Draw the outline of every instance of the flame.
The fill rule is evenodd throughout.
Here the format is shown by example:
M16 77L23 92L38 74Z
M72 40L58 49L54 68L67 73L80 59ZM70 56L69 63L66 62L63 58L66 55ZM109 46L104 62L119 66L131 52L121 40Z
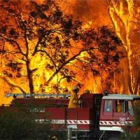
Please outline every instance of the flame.
M136 83L136 78L134 78L134 67L132 59L133 59L134 51L132 48L133 44L132 38L130 37L131 31L133 25L131 21L134 20L134 4L135 6L134 0L130 0L110 1L109 6L105 0L96 1L98 0L68 0L67 1L63 0L56 0L60 5L62 9L66 14L68 13L73 15L75 19L79 18L84 22L82 29L88 29L94 27L98 27L104 25L114 25L117 34L122 41L126 52L127 52L127 61L126 59L121 62L120 67L125 71L118 74L114 74L114 92L118 88L121 93L125 92L129 92L129 88L127 84L128 77L130 74L130 88L131 86L134 93L134 86ZM83 68L79 68L81 62L73 61L67 65L67 68L72 70L76 73L75 80L69 82L63 79L62 75L58 74L51 80L50 86L46 86L46 81L53 75L52 71L48 69L46 70L47 65L49 67L51 63L47 58L47 56L38 54L32 57L32 48L29 55L30 65L31 69L38 69L34 72L33 76L35 92L38 93L55 93L59 90L56 83L60 83L59 84L59 87L63 87L63 91L62 89L61 92L70 92L73 87L78 83L82 83L79 94L82 94L83 91L87 89L91 91L92 93L96 93L103 92L105 86L103 82L106 78L105 70L101 70L101 75L95 78L90 70ZM4 98L4 94L10 89L13 93L22 92L18 90L19 89L14 90L9 87L4 80L0 80L1 83L0 88L2 90L0 104L4 103L6 104L10 102L13 98L7 98L9 99ZM28 86L28 82L26 78L23 78L21 82L19 79L14 78L14 82L9 78L7 79L13 84L17 83L23 87L28 93L29 91ZM2 72L5 68L6 64L5 61L4 56L0 55L1 56L0 69L0 76L3 76ZM73 47L71 51L70 57L79 50L73 46L82 47L81 44L75 44L72 41ZM86 63L86 59L89 55L84 52L78 57ZM26 69L22 67L21 72L22 76L27 74ZM35 43L36 45L37 40L33 40L29 45L30 49ZM28 2L28 0L25 0L21 3L24 7ZM21 41L22 51L26 51L24 47L24 43ZM43 3L44 0L33 0L39 3ZM12 49L11 48L10 44L6 44L8 50ZM14 58L11 55L11 59L16 59L21 56ZM126 63L128 63L128 67L126 67ZM17 73L13 73L16 77ZM19 63L24 63L22 62L18 60ZM61 83L58 82L61 78ZM109 14L108 11L108 5L109 7ZM140 10L140 8L136 10ZM129 68L129 70L126 69ZM137 30L136 26L135 27Z
M107 11L100 3L102 0L99 3L95 0L94 5L90 5L94 2L92 0L83 0L85 1L73 0L74 1L69 0L65 1L66 0L57 0L60 5L62 9L65 13L69 13L73 15L75 19L79 17L79 18L83 20L84 24L82 28L87 29L99 25L103 24L103 22L110 23L110 19L106 16L105 20L102 20L102 16L104 12L108 12ZM46 85L46 81L50 78L53 73L49 70L46 70L46 65L50 66L50 63L46 56L41 56L40 54L33 56L32 55L32 48L29 52L30 67L33 69L39 68L33 75L34 85L34 89L36 93L56 93L57 88L55 84L59 82L57 81L64 78L59 74L57 74L52 80L49 87L47 86ZM59 86L64 88L63 89L67 88L66 89L66 91L70 92L73 87L74 86L78 83L83 83L84 80L84 84L81 85L80 94L86 89L88 89L92 92L101 92L103 89L101 85L101 77L91 78L93 76L92 72L88 71L88 75L87 73L83 78L83 69L79 69L78 65L82 65L81 64L77 62L75 60L71 62L73 63L66 66L77 72L76 73L75 80L71 82L68 82L64 80L63 79ZM8 90L9 90L14 93L22 92L20 90L16 89L10 89L10 87L4 80L0 80L2 84L0 88L1 88L3 92L0 96L2 97L0 103L0 104L4 103L6 104L12 100L12 98L8 98L8 99L4 98L4 94L8 92ZM17 83L24 89L26 89L26 92L29 92L28 86L28 82L25 76L22 80L21 82L20 79L16 79L16 75L18 74L13 72L14 77L14 81L10 78L8 78L8 82L14 85ZM3 58L5 57L1 55L1 65L0 72L2 78L3 76L2 71L5 70L7 62L6 64L6 59ZM74 47L75 45L73 41L73 49L71 49L71 53L69 57L75 53L78 52L78 49ZM21 75L26 76L27 72L26 68L22 67L21 71ZM9 59L15 59L20 63L25 63L22 61L18 60L18 57L20 58L22 56L14 57L12 56L11 55ZM28 7L28 0L24 0L21 4L24 8L22 9L24 9L26 4ZM24 44L21 39L20 43L22 47L22 51L26 53L26 48L24 48ZM33 41L29 43L29 48L30 48L38 41L34 40ZM84 58L87 54L83 53L78 57L82 58L85 62ZM5 45L10 52L12 48L9 44ZM33 0L39 3L43 3L43 0ZM95 18L99 20L101 21L99 22L95 22L94 20ZM78 45L79 48L82 47L79 43ZM23 14L23 19L26 18ZM95 6L95 5L99 5L100 6ZM9 24L13 24L15 23L11 23ZM91 10L96 9L93 11Z
M140 67L136 64L137 62L139 50L138 52L135 52L134 46L136 48L138 48L136 42L138 41L134 40L134 37L137 38L137 34L136 29L138 29L138 27L136 27L137 21L138 23L139 13L139 8L140 6L138 1L130 0L122 0L118 1L112 0L114 1L110 1L109 13L114 25L117 34L122 41L126 52L127 54L127 65L129 66L125 67L129 70L125 69L126 74L127 72L126 79L128 82L128 88L124 91L130 92L133 94L135 94L139 92L136 90L138 85L138 80L137 76L138 76L139 72L137 69L135 72L135 67ZM135 55L133 54L136 53Z

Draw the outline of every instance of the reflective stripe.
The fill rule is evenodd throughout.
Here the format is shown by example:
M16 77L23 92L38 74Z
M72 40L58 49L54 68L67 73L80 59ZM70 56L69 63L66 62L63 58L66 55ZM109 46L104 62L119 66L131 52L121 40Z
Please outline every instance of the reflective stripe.
M49 121L53 124L66 124L64 123L69 124L82 124L87 125L91 124L91 121L87 120L65 120L67 121L63 120L59 119L60 120L56 119L54 119ZM46 119L36 119L36 122L48 122L48 120Z
M88 120L67 120L67 124L90 124L92 123Z
M121 125L132 124L132 121L100 121L99 124L103 126L107 125L105 126L109 126L116 125L114 126L118 125Z

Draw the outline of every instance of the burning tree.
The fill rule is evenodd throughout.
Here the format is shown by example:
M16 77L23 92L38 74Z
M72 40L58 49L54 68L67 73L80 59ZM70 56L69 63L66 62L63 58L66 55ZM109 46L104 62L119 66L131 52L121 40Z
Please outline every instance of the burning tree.
M139 21L140 17L139 14L140 2L135 0L118 0L120 1L112 0L108 0L109 8L109 13L115 28L117 34L121 40L123 44L126 54L126 60L124 65L128 65L124 68L123 69L123 73L125 81L126 82L122 83L123 87L123 92L129 92L133 94L135 94L139 93L140 74L139 57L139 26Z
M73 81L73 85L77 83L81 86L81 76L84 80L87 76L87 74L94 78L101 79L102 84L106 84L102 88L103 91L106 87L111 90L112 86L111 82L113 78L114 71L118 69L119 59L123 57L122 50L117 46L121 46L121 42L112 29L110 29L107 27L103 27L96 29L85 28L80 20L76 19L75 21L71 15L65 15L61 9L56 1L52 0L47 0L42 3L38 3L37 1L7 0L1 0L0 5L1 9L0 11L1 15L0 28L0 43L1 67L1 73L0 78L6 82L11 88L11 90L15 91L15 89L23 93L31 93L55 91L53 89L58 92L66 91L68 92L69 88L62 87L61 83L69 83Z

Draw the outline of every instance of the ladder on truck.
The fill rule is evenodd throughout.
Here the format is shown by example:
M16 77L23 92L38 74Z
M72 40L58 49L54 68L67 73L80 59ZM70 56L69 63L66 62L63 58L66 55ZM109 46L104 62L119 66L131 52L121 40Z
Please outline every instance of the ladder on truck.
M78 129L76 129L68 128L68 140L78 140Z
M9 93L5 94L5 97L9 98L8 97L25 98L35 97L38 98L58 98L56 97L61 98L70 98L71 94L63 93L65 94L54 94L46 93L42 94L42 93L37 94L35 93L36 94L28 93Z
M91 139L90 138L90 135L89 134L85 132L85 134L80 134L80 132L78 132L78 129L72 129L67 131L71 131L69 132L68 133L68 139L66 140L80 140L81 138L87 140Z
M79 139L86 140L90 140L91 139L91 135L87 132L83 132L85 133L78 131L78 129L74 128L68 128L68 135L67 140L81 140Z

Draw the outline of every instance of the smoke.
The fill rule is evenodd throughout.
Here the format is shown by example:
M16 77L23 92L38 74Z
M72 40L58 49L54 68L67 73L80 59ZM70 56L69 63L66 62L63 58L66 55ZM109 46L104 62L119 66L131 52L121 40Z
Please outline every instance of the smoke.
M112 23L108 13L108 9L107 0L54 0L59 3L63 11L68 14L72 14L74 17L75 18L80 18L83 22L87 23L92 21L92 27L96 27L106 25L112 25ZM44 0L31 0L36 2L38 3L42 3L46 1ZM27 3L28 0L24 0L23 3Z
M74 1L69 0L64 0L63 2L65 1L65 4L63 6L64 10L67 12L72 14L75 18L80 18L83 22L87 23L86 22L92 21L92 26L97 26L95 27L106 25L111 25L111 21L109 16L108 14L107 1L105 0L72 0Z

